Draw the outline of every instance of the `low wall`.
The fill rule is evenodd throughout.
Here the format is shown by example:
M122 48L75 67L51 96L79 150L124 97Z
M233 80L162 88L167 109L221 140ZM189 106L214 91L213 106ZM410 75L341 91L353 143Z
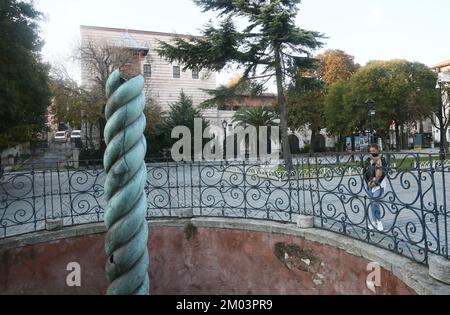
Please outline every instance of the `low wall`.
M151 222L149 240L151 287L152 294L179 294L183 295L198 294L374 294L367 286L367 267L370 262L378 262L381 267L381 283L375 290L376 294L450 294L450 286L439 283L428 276L427 268L390 252L329 232L315 229L301 230L295 226L259 221L222 219L175 219ZM103 248L105 231L102 224L68 228L58 232L42 232L0 241L0 294L104 294L107 286L104 274L105 258ZM81 287L68 287L66 280L71 271L67 271L67 266L75 261L81 268Z

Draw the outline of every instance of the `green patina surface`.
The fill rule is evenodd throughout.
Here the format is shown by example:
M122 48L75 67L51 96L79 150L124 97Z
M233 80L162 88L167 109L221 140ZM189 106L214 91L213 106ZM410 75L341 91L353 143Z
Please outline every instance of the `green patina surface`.
M144 190L147 178L146 166L144 160L147 148L143 133L146 126L146 120L143 112L145 105L145 98L143 93L144 79L141 75L126 81L121 78L121 74L117 69L107 81L106 90L108 100L106 108L107 123L105 129L105 140L107 147L104 156L104 166L106 174L105 187L105 198L108 203L105 212L105 223L108 230L105 243L105 251L108 259L106 266L106 275L110 284L107 293L111 295L144 295L149 294L149 282L148 271L149 261L147 244L148 240L148 225L146 220L147 204L146 195Z

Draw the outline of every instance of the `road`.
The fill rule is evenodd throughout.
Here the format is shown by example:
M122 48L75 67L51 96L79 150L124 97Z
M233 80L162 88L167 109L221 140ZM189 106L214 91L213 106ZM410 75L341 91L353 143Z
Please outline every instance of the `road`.
M33 167L37 169L49 169L53 168L57 165L64 165L67 161L72 160L73 156L74 145L69 142L64 143L51 143L48 148L36 154L29 159L18 168L19 171L31 170Z

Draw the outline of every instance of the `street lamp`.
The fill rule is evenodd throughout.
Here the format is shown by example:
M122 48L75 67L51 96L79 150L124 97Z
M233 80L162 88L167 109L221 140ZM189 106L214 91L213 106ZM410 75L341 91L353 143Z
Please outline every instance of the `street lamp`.
M88 146L88 142L87 127L87 120L86 122L87 117L86 112L85 110L81 110L81 114L82 120L80 126L80 128L81 130L83 123L85 127L85 148L89 147Z
M373 109L370 109L368 113L368 114L370 121L369 141L370 143L369 145L374 143L373 130L373 118L375 117L376 113L377 112ZM368 99L367 101L366 99L365 105L370 106L374 106L374 105L376 102L372 99Z
M228 160L226 158L226 147L227 131L228 123L225 119L222 123L222 125L224 132L223 150L223 157L224 161Z
M374 135L373 120L376 114L376 112L375 110L371 110L369 111L370 123L370 141L372 145L375 142Z

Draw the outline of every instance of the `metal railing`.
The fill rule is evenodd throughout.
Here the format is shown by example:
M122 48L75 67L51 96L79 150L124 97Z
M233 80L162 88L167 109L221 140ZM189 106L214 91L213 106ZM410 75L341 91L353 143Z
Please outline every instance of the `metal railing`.
M152 160L147 164L148 178L146 189L148 197L148 219L176 217L178 209L192 208L195 216L258 219L289 223L295 222L299 215L314 215L316 227L332 231L373 244L408 257L420 263L427 264L429 255L440 255L449 258L449 212L446 208L450 201L446 193L450 184L450 161L440 161L438 155L426 154L384 153L388 165L385 169L387 187L383 195L375 201L368 197L368 188L364 179L363 163L369 156L362 154L349 154L302 156L295 159L293 171L287 172L283 166L257 161L172 163ZM71 226L103 221L104 207L103 192L104 174L101 161L84 161L77 163L67 161L59 164L32 165L25 169L3 174L0 184L0 238L44 230L48 219L62 218L66 226ZM379 202L384 228L382 232L370 228L374 220L370 210L373 202Z

